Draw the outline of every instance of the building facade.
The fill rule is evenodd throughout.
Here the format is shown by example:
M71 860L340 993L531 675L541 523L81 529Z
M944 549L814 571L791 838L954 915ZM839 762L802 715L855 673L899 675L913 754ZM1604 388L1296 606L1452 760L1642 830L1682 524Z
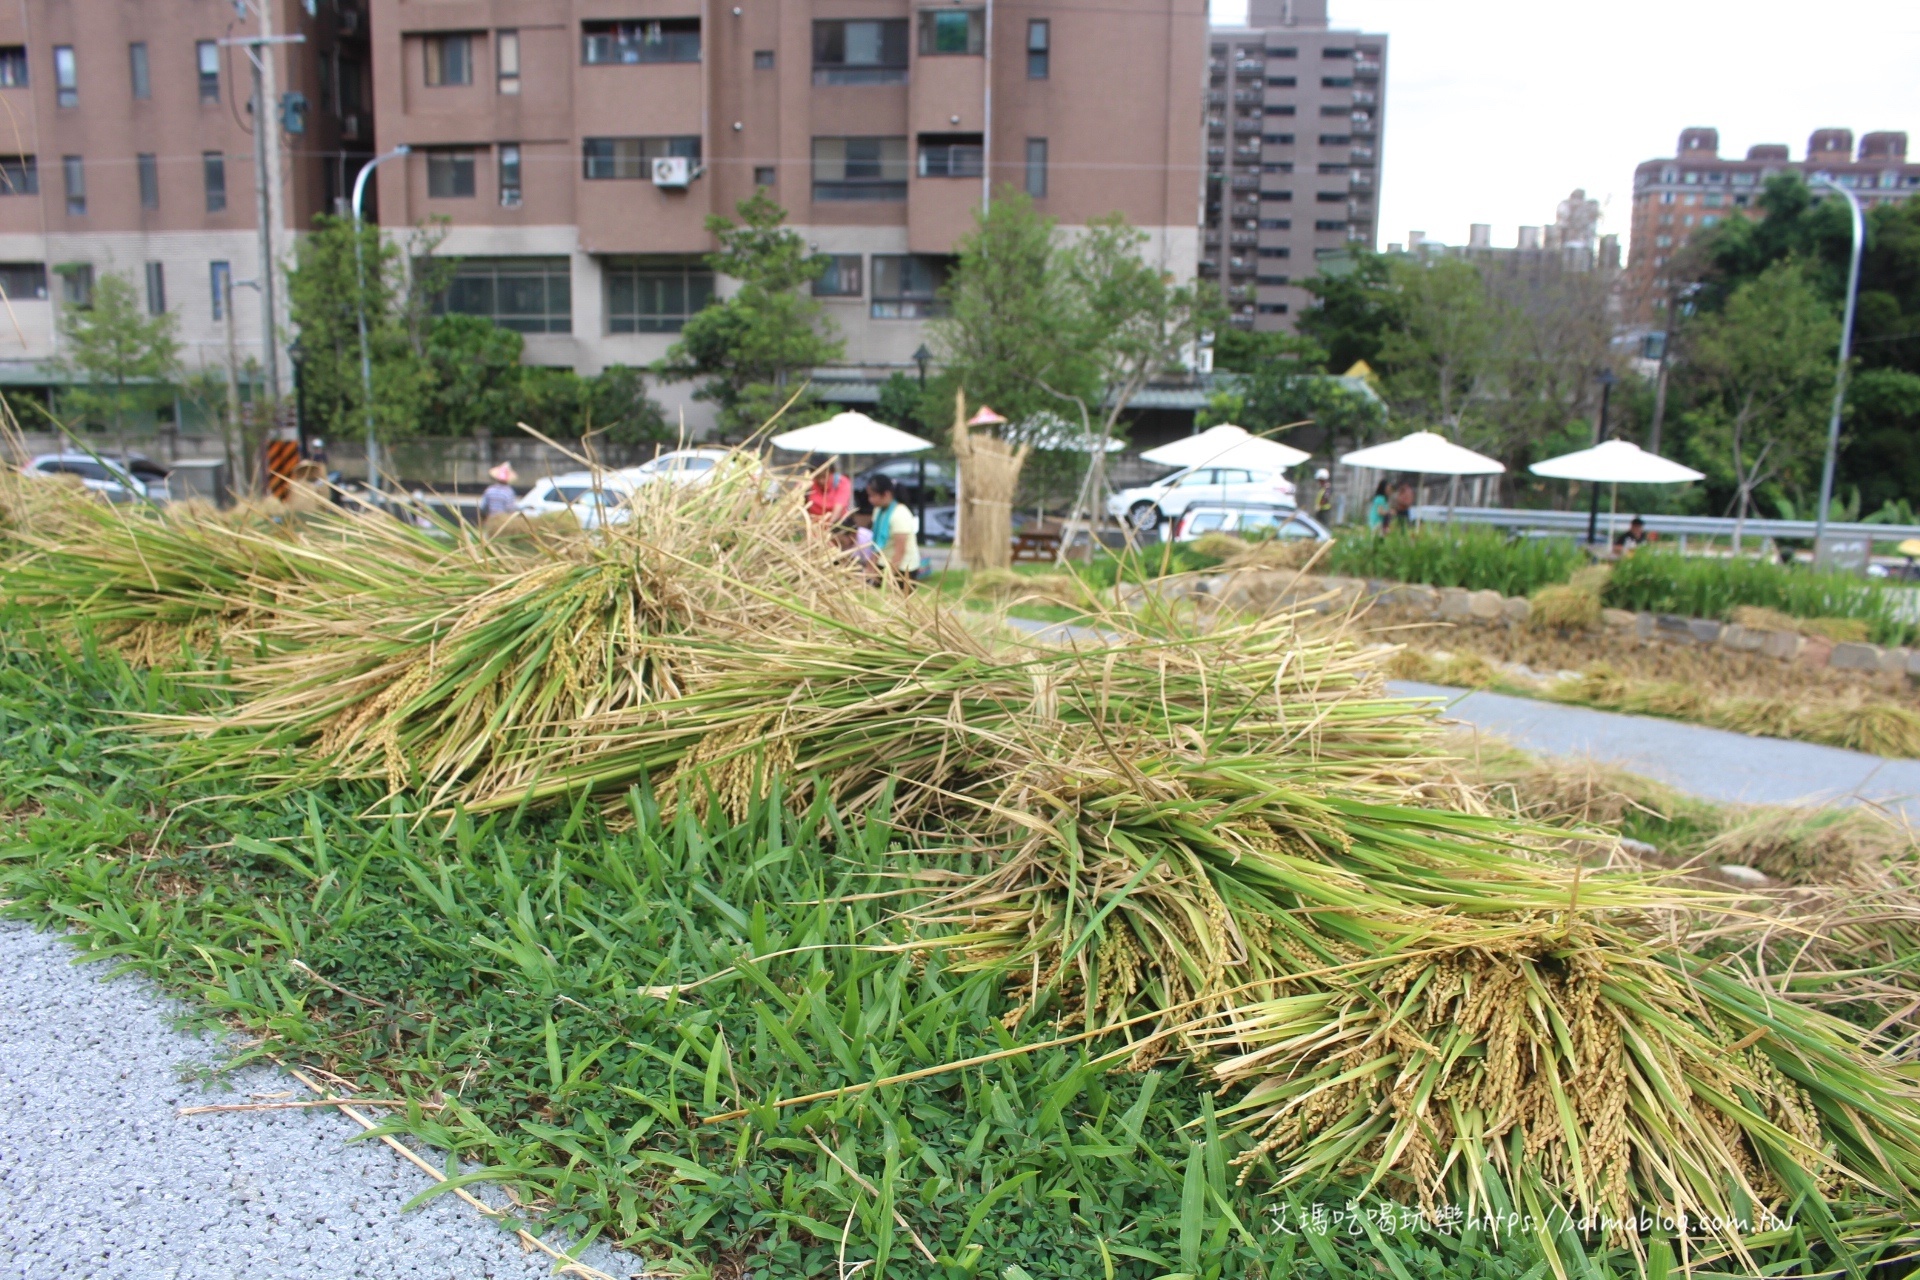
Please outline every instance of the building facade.
M1717 129L1689 128L1681 131L1675 156L1644 161L1635 171L1629 262L1636 314L1643 320L1664 309L1671 283L1664 270L1669 262L1696 234L1732 217L1759 218L1758 197L1769 179L1780 173L1825 174L1854 191L1865 206L1905 199L1920 191L1920 165L1907 162L1907 135L1902 132L1871 132L1861 137L1856 150L1852 130L1826 127L1811 133L1804 160L1793 160L1786 144L1761 144L1750 147L1744 157L1720 156Z
M206 0L146 0L136 5L90 0L26 0L0 15L0 285L6 312L0 319L0 382L15 387L48 385L47 360L58 353L58 319L64 307L85 305L103 273L120 273L132 282L151 313L174 313L187 368L224 368L228 359L227 283L258 280L260 260L248 50L229 41L261 34L259 7L240 17L233 6ZM302 39L269 47L278 136L270 165L279 258L316 212L331 209L372 140L365 12L334 0L303 3L269 0L268 29ZM263 348L259 292L233 290L233 337L239 360L259 362Z
M461 258L448 306L484 315L526 334L526 360L591 373L611 364L644 365L663 356L688 317L723 287L701 261L716 245L704 222L761 189L787 209L790 223L830 265L814 289L846 342L849 368L826 374L870 388L894 370L913 368L956 247L985 199L1012 187L1067 229L1116 210L1150 235L1148 254L1186 277L1197 260L1202 124L1196 90L1203 73L1206 20L1202 0L1117 0L1096 8L1040 3L1017 7L866 0L372 0L378 149L408 143L413 153L380 169L381 222L392 230L444 218L449 230L440 251ZM666 387L661 398L700 428L708 410Z
M1295 317L1312 299L1301 283L1317 272L1317 262L1357 247L1375 248L1384 128L1387 36L1330 28L1326 0L1251 0L1247 28L1216 28L1211 32L1206 93L1206 183L1200 273L1220 285L1235 327L1265 331L1292 330Z

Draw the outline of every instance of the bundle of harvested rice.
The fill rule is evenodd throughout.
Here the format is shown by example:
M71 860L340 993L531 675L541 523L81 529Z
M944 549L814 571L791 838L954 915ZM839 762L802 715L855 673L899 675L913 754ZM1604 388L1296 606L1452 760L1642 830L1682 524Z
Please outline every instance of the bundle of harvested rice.
M1099 620L1117 643L1080 651L996 643L927 598L865 590L790 500L725 484L644 500L629 523L531 566L489 565L344 594L318 576L259 592L259 575L242 575L242 597L271 601L249 620L232 712L185 723L221 763L303 780L345 775L429 788L442 804L492 809L651 785L664 801L743 813L776 775L798 805L823 792L843 810L886 804L922 847L906 857L927 944L1006 973L1015 1022L1042 1017L1122 1037L1137 1060L1184 1050L1244 1093L1235 1111L1252 1138L1246 1170L1294 1187L1354 1178L1414 1201L1537 1206L1550 1252L1566 1234L1638 1241L1637 1207L1705 1221L1692 1238L1742 1250L1757 1208L1788 1206L1840 1240L1826 1203L1845 1194L1898 1219L1920 1211L1920 1089L1860 1049L1857 1031L1675 947L1676 909L1708 901L1567 862L1554 849L1562 834L1435 800L1430 713L1384 696L1371 658L1337 635L1301 635L1285 615L1196 634L1147 635L1124 613ZM1615 1220L1590 1232L1573 1225L1592 1212Z

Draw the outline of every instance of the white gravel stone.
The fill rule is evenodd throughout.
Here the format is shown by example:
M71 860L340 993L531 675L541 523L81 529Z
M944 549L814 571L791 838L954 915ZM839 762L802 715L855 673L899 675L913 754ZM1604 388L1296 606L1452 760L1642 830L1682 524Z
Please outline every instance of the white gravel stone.
M182 1008L136 977L106 978L108 965L72 965L77 952L66 940L0 920L0 1276L10 1280L237 1280L360 1280L531 1280L552 1275L551 1261L449 1194L405 1215L400 1206L430 1184L428 1177L379 1142L345 1143L360 1130L346 1117L320 1109L179 1116L181 1107L248 1100L251 1094L311 1095L297 1082L263 1066L235 1074L231 1091L181 1081L183 1068L219 1062L218 1044L174 1029ZM643 1274L641 1260L595 1245L580 1260L618 1278Z

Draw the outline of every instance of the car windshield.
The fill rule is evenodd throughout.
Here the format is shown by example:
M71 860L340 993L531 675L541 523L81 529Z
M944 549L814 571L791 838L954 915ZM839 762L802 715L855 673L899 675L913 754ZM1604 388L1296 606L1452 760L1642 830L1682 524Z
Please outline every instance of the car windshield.
M591 485L556 485L553 491L554 496L559 502L572 503L593 492Z
M1272 511L1246 511L1241 513L1237 529L1242 532L1255 532L1265 535L1271 535L1281 518Z
M1226 526L1227 513L1223 511L1209 510L1196 513L1188 526L1188 533L1195 534L1220 531Z

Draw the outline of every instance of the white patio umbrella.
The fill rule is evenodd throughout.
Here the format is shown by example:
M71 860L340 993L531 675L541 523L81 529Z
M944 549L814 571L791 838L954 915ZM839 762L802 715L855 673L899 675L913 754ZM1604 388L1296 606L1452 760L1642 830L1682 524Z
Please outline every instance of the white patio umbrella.
M1703 473L1644 450L1626 440L1608 440L1590 448L1533 464L1528 470L1543 477L1609 484L1610 491L1608 536L1611 543L1614 532L1618 484L1677 484L1705 479Z
M1144 452L1140 456L1145 461L1180 468L1209 465L1246 467L1250 469L1285 470L1309 458L1310 454L1282 443L1254 435L1238 425L1220 424L1205 431Z
M1424 479L1426 473L1454 477L1503 473L1506 469L1502 463L1456 444L1435 433L1420 431L1387 443L1350 452L1340 457L1343 465L1386 471L1412 472ZM1451 517L1453 488L1449 487L1449 513Z
M857 411L848 410L838 414L822 422L774 436L770 442L777 448L791 451L830 454L886 455L918 452L933 448L933 443L875 420Z

